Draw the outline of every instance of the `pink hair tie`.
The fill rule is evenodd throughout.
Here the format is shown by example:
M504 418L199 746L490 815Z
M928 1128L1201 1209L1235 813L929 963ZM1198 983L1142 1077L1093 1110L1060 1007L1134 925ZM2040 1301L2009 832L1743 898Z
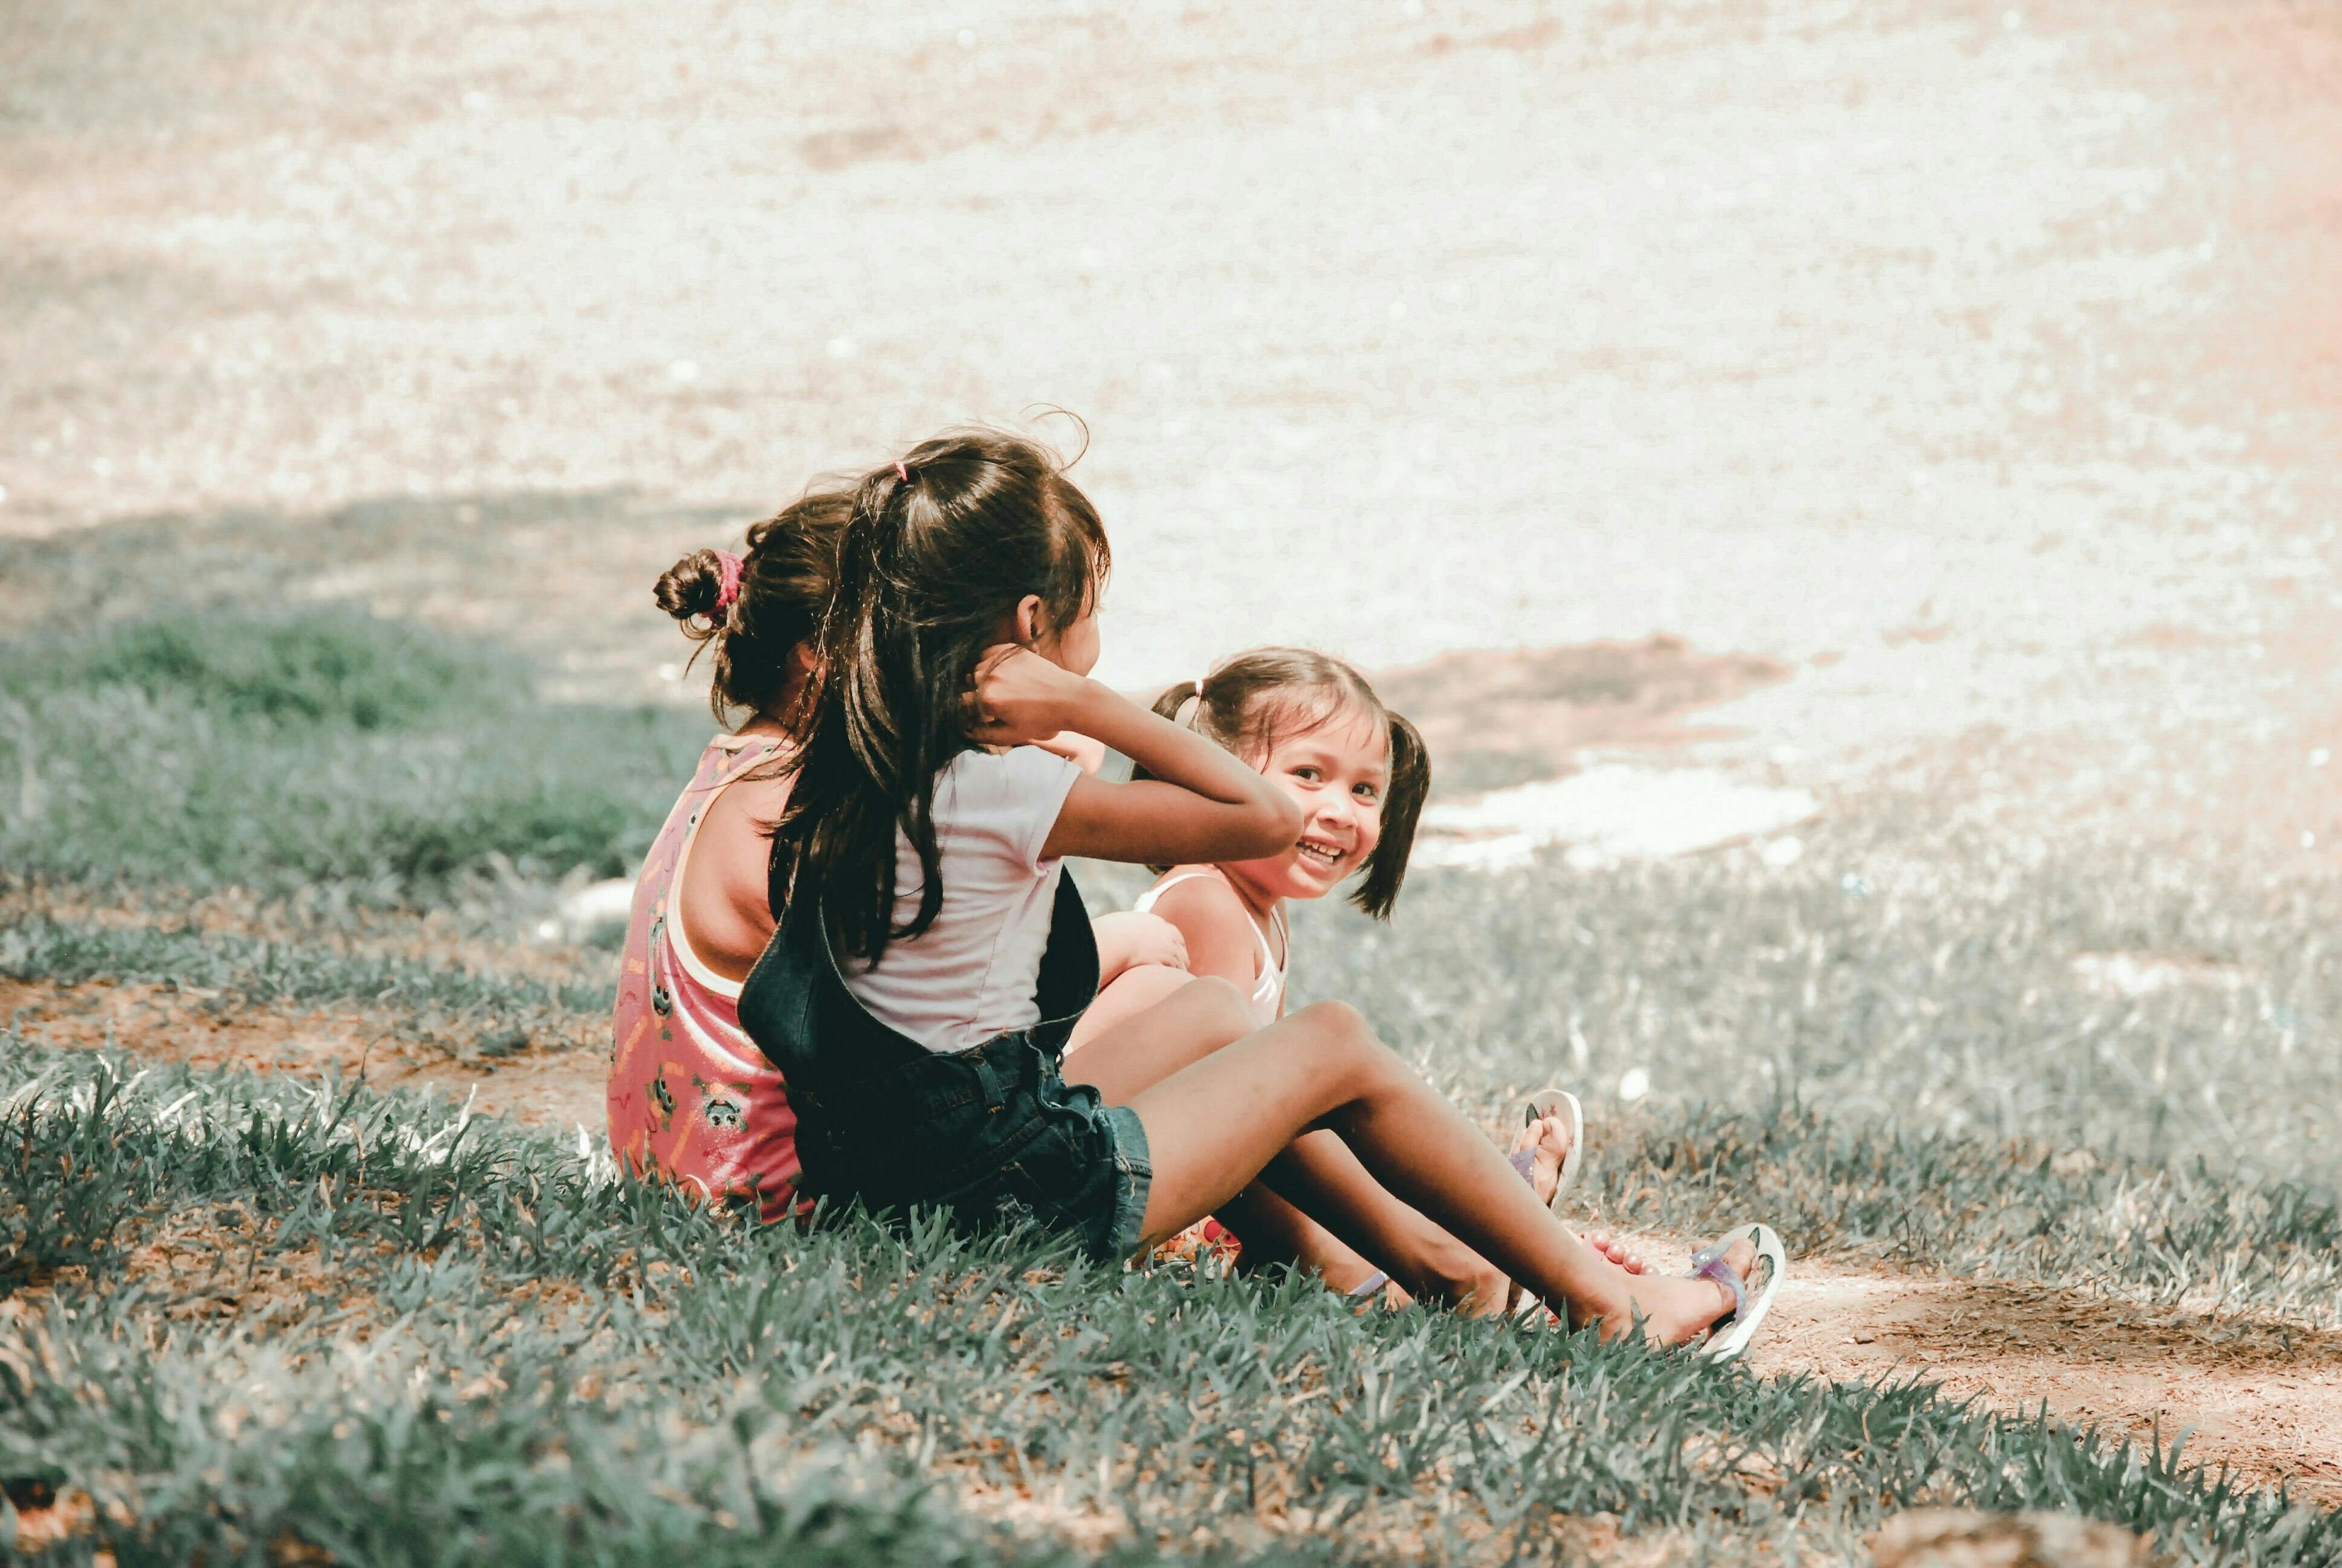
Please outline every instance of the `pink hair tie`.
M898 478L902 484L906 484L910 482L909 475L905 463L898 459L895 464Z
M710 620L721 625L727 618L729 612L739 597L740 581L744 560L742 556L719 549L716 554L720 574L719 592L715 605L709 613Z

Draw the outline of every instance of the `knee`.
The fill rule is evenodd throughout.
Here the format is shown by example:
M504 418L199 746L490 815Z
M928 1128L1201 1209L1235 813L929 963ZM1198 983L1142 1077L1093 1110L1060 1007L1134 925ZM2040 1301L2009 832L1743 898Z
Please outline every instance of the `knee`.
M1197 1009L1216 1046L1227 1044L1256 1030L1258 1026L1246 994L1225 977L1208 975L1193 978L1181 990L1181 997Z
M1362 1014L1349 1004L1333 1000L1312 1004L1292 1016L1307 1021L1317 1039L1346 1058L1377 1068L1397 1065L1399 1058L1380 1041Z
M1347 1043L1374 1045L1379 1044L1362 1014L1355 1006L1337 1001L1320 1001L1306 1006L1292 1016L1307 1020L1328 1038L1343 1040Z

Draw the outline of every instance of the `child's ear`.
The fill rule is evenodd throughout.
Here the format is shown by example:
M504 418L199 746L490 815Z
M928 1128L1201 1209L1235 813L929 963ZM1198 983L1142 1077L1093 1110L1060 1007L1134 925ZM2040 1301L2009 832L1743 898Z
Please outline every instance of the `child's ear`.
M1029 648L1039 640L1043 630L1043 602L1039 594L1028 594L1019 601L1015 613L1015 642Z

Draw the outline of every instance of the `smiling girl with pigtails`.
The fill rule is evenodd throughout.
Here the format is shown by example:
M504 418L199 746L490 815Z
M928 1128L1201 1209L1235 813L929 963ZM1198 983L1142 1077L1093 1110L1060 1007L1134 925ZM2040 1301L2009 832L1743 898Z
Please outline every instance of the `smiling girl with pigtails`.
M1353 883L1350 901L1373 918L1388 921L1397 901L1431 776L1429 754L1413 724L1386 707L1356 667L1317 651L1267 646L1237 654L1159 695L1152 711L1228 749L1290 795L1303 814L1299 836L1275 854L1252 860L1165 867L1134 909L1166 919L1181 935L1185 970L1136 966L1107 984L1073 1035L1074 1047L1198 975L1224 978L1243 991L1260 1026L1283 1017L1290 964L1287 904L1325 897ZM1287 1203L1266 1182L1249 1187L1174 1250L1211 1245L1250 1267L1296 1263L1361 1300L1396 1280L1402 1293L1486 1312L1515 1294L1510 1281L1465 1243L1382 1189L1332 1133L1309 1133L1299 1143L1326 1182L1347 1190L1346 1243ZM1516 1168L1556 1211L1578 1169L1583 1121L1576 1097L1552 1088L1524 1102L1511 1159ZM1630 1272L1642 1273L1641 1262L1598 1231L1581 1238Z

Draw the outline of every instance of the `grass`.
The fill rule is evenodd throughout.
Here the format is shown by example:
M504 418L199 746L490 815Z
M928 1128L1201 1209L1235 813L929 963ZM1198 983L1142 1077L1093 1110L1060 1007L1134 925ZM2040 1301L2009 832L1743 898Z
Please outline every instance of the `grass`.
M196 891L235 885L285 894L327 883L375 902L421 907L497 875L621 874L649 841L708 725L675 710L543 704L535 697L531 668L506 654L331 607L265 616L225 611L168 614L0 648L0 733L5 733L9 808L0 818L0 859L19 874L175 884Z
M169 1562L859 1563L1487 1560L1584 1556L1622 1533L1666 1556L1853 1560L1881 1517L1913 1504L2069 1508L2152 1533L2181 1562L2310 1563L2342 1560L2337 1517L2196 1468L2167 1437L2138 1445L1962 1403L1919 1382L1763 1381L1683 1358L1409 1313L1356 1319L1307 1282L1099 1270L1024 1237L970 1243L937 1225L760 1229L612 1178L606 1158L413 1098L278 1078L140 1069L130 1055L54 1052L0 1035L0 1483L87 1498L87 1522L55 1561ZM1604 1145L1589 1200L1610 1220L1685 1234L1759 1213L1805 1253L1921 1272L2093 1286L2125 1302L2245 1309L2307 1326L2342 1322L2342 1212L2322 1107L2342 1101L2335 886L2177 848L1963 826L1923 799L1840 814L1785 869L1737 852L1620 871L1418 874L1392 928L1317 906L1296 922L1299 992L1343 996L1471 1106L1555 1076L1606 1091L1638 1069L1651 1093L1593 1097ZM515 656L365 617L208 610L2 648L0 846L12 868L0 977L59 984L166 982L225 1009L358 1004L485 1049L575 1028L606 1007L606 954L481 944L470 961L404 931L496 934L561 878L623 870L648 841L705 728L696 715L540 702ZM2073 960L2101 952L2172 955L2211 982L2127 996L2091 988ZM1099 903L1128 887L1110 872L1085 883Z
M1207 1551L1233 1559L1544 1556L1568 1547L1563 1517L1707 1539L1849 1541L1888 1512L1922 1503L2069 1507L2154 1530L2187 1561L2312 1563L2342 1553L2342 1521L2190 1469L2171 1447L2126 1448L2039 1420L1988 1415L1917 1383L1761 1383L1743 1372L1560 1334L1492 1332L1429 1313L1356 1318L1310 1285L1102 1270L1017 1237L971 1243L927 1223L905 1234L854 1221L803 1234L690 1211L554 1144L415 1101L225 1074L131 1074L131 1063L0 1043L10 1157L0 1178L15 1282L39 1281L0 1367L0 1473L90 1493L92 1546L125 1562L284 1560L305 1545L344 1561L633 1563L679 1552L837 1562L1051 1561L1081 1538L1137 1562ZM289 1291L273 1330L190 1331L179 1309L213 1300L221 1270L155 1266L150 1239L184 1215L205 1214L248 1323Z
M1595 1200L1602 1212L1655 1230L1686 1232L1746 1214L1763 1215L1809 1254L1852 1254L1917 1272L2066 1285L2099 1284L2129 1300L2277 1312L2318 1323L2342 1323L2342 1212L2330 1188L2296 1181L2251 1181L2207 1167L2059 1161L2044 1148L1831 1120L1809 1106L1778 1103L1757 1112L1732 1112L1707 1104L1646 1114L1606 1130Z
M1565 1077L1609 1087L1639 1068L1662 1105L1791 1098L1845 1119L2114 1153L2161 1164L2342 1182L2342 1150L2328 1109L2342 1101L2342 956L2330 934L2342 928L2342 884L2254 861L2198 857L2159 846L1938 825L1939 804L1890 797L1811 832L1797 864L1776 871L1746 851L1584 873L1549 860L1519 874L1412 877L1394 927L1380 927L1330 904L1296 924L1296 996L1338 995L1363 1007L1387 1036L1466 1092ZM2125 996L2087 985L2077 957L2129 952L2182 961L2214 980ZM1923 854L1908 824L1929 824Z

